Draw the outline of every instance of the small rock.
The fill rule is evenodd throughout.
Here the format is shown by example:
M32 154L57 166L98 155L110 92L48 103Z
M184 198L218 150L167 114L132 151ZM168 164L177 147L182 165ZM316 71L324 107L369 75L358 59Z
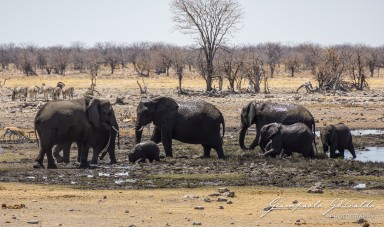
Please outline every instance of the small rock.
M37 202L37 200L32 200L32 202Z
M2 206L3 209L6 209L7 207L5 203L3 203Z
M367 222L366 222L361 226L364 227L369 227L371 225Z
M293 204L297 204L298 202L298 200L296 200L292 201Z
M103 196L103 199L107 199L107 196Z
M223 193L231 191L227 188L219 188L218 191L219 193Z
M129 213L129 210L125 210L125 213Z
M209 198L204 198L204 202L211 202L211 199Z
M227 197L231 197L231 198L235 197L235 192L231 191L229 191L224 193L223 192L223 196Z
M26 222L29 224L37 224L40 222L37 220L32 220L30 221Z
M195 206L194 209L199 210L203 210L205 208L202 206Z
M207 195L213 197L217 196L221 196L221 194L217 193L214 193Z
M227 200L227 204L233 204L233 202L229 200L228 202Z
M196 199L200 197L196 195L195 195L186 195L181 198L183 199Z
M229 200L223 197L220 197L216 200L219 202L226 202Z
M224 206L219 206L219 209L224 209Z
M323 192L324 191L320 188L313 186L306 192L309 193L317 193L322 194Z
M202 223L200 222L193 222L192 226L193 225L202 225Z
M128 226L130 227L136 227L136 225L132 224L130 225Z

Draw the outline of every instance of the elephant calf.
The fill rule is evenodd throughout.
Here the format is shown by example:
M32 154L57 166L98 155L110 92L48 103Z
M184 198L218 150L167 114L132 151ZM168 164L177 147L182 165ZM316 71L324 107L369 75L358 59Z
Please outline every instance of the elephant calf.
M153 160L160 161L159 156L160 151L159 148L155 142L151 141L145 141L147 142L142 142L135 145L132 150L130 154L128 156L130 164L131 163L140 162L145 162L147 158L152 164Z
M271 124L264 125L261 129L259 141L260 146L263 146L266 150L263 156L270 156L274 157L277 155L281 155L281 156L285 154L290 155L294 152L301 153L304 157L309 158L314 158L314 150L312 144L314 135L311 130L306 124L302 123L297 123L289 125L284 125L280 123L269 123Z
M354 148L352 141L352 136L349 129L345 124L341 123L334 125L329 125L324 128L320 130L320 135L323 146L323 148L324 152L328 152L328 148L330 147L330 158L344 157L344 149L348 149L352 155L355 160L356 156ZM339 153L334 152L338 149Z

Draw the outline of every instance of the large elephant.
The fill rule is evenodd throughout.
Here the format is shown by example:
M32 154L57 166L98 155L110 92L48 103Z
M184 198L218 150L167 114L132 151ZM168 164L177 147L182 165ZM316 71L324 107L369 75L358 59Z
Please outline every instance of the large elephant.
M167 157L172 157L172 138L183 142L193 144L201 144L204 149L204 157L210 157L211 148L216 150L219 158L225 158L222 146L223 142L222 139L225 132L225 125L222 113L212 104L202 101L177 102L173 99L168 97L158 97L145 101L141 101L137 108L137 118L135 127L136 143L141 141L143 127L152 122L155 126L151 140L157 143L162 142L164 147L165 153ZM221 137L220 130L221 123L223 126L223 132Z
M239 133L239 145L243 150L247 149L254 149L258 144L260 133L261 128L265 125L271 123L281 123L286 125L293 124L299 122L306 124L309 128L313 130L313 134L315 134L315 123L314 118L310 112L304 107L299 105L291 104L280 104L269 102L263 102L257 103L256 101L252 101L244 107L241 112L241 129ZM254 124L256 124L256 136L249 148L244 145L244 141L246 133L249 127ZM316 150L315 138L313 136L313 142ZM262 146L261 148L264 152Z
M324 152L328 152L329 146L330 148L330 158L344 157L344 149L348 149L352 155L355 160L356 156L352 140L352 136L350 131L348 127L344 124L342 123L338 123L340 124L333 125L329 125L324 128L323 127L320 131L320 135L323 146L323 148ZM339 153L334 152L338 149Z
M101 160L103 159L105 154L108 153L110 158L110 164L117 164L115 153L115 142L116 136L118 139L118 147L119 145L119 127L115 117L113 117L111 123L113 131L106 130L102 127L94 127L92 131L92 137L90 141L90 145L93 150L93 155L92 159L90 163L92 164L96 164L100 154L101 154L100 159ZM69 163L70 161L70 149L72 142L68 142L70 143L59 144L54 147L53 155L58 163L62 162ZM78 154L78 161L80 161L81 154ZM63 151L63 156L60 155L60 151Z
M57 100L49 102L42 106L35 116L35 131L38 135L40 140L40 149L34 168L44 168L43 161L45 154L47 154L48 164L48 168L57 168L52 155L52 147L57 144L64 144L74 142L78 143L79 154L81 155L80 160L80 167L89 167L89 163L87 161L89 148L91 144L94 129L100 127L110 133L104 137L110 137L114 127L112 124L116 119L111 105L109 101L99 99L90 97L85 97L79 99L68 101ZM113 140L110 144L114 144Z
M314 150L312 144L314 135L309 127L303 123L299 122L289 125L284 125L280 123L272 123L265 125L261 128L259 142L260 147L264 147L267 149L263 156L270 156L275 157L277 154L282 156L285 154L290 155L294 152L301 153L304 157L309 158L314 158Z

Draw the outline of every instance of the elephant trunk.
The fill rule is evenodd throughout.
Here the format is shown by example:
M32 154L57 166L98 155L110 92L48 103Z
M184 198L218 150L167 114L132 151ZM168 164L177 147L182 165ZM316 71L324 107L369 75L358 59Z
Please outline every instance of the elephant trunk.
M110 133L108 141L105 147L101 152L100 160L102 160L108 151L109 146L110 146L111 139L111 135Z
M240 131L239 132L239 144L241 148L241 149L246 150L250 148L245 147L245 142L244 144L245 136L247 131L247 127L242 127Z
M137 123L135 126L135 130L136 142L135 140L136 144L137 144L141 142L142 134L143 130L143 126L140 125L140 123Z

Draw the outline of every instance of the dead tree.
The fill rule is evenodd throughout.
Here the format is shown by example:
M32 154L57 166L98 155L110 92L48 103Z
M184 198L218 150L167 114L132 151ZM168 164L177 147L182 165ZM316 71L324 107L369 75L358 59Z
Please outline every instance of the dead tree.
M138 80L137 83L140 89L140 94L147 94L147 87L144 81L145 80L142 80L143 84L143 88L140 84Z
M3 82L1 83L0 81L0 87L3 87L8 79L9 80L11 79L9 78L5 78Z
M304 87L305 88L307 93L313 93L318 91L319 90L318 87L314 88L313 87L310 81L309 81L305 83L300 86L296 91L297 94L299 90Z

